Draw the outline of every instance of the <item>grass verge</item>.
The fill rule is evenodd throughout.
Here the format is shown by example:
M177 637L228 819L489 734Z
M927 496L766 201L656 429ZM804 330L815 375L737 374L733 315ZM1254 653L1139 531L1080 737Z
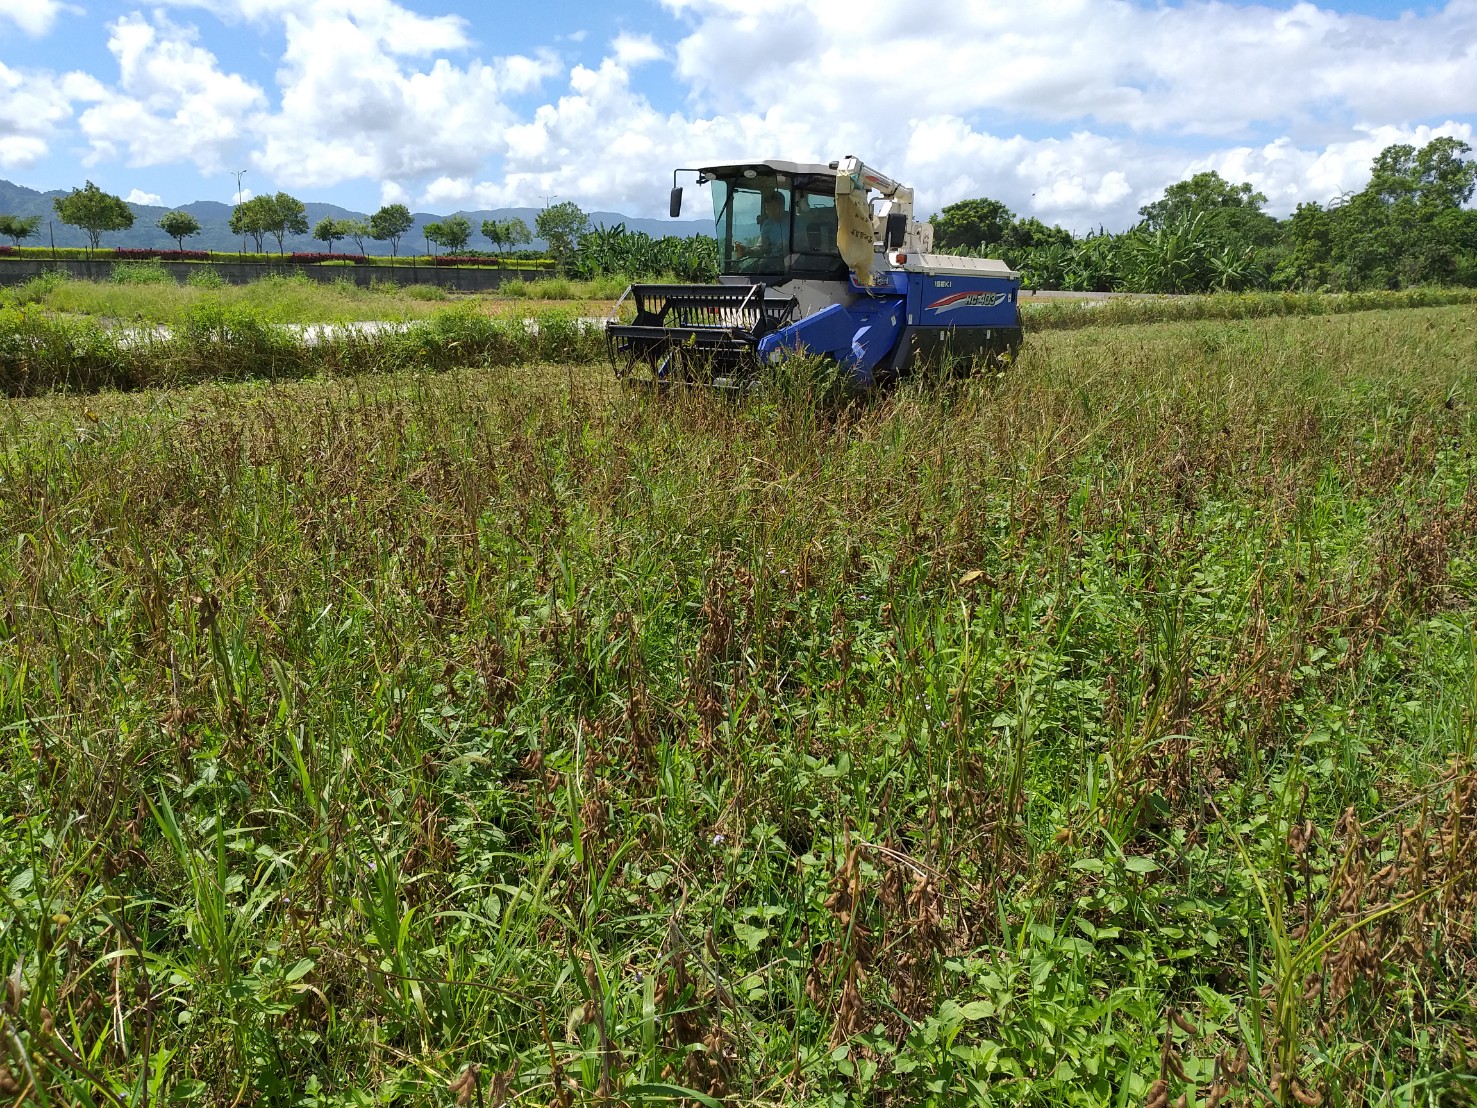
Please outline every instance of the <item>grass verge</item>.
M1477 289L1453 288L1418 288L1414 289L1351 293L1289 293L1275 292L1217 293L1213 295L1154 298L1123 297L1094 302L1051 300L1022 306L1027 330L1068 330L1112 325L1207 320L1229 320L1328 315L1368 311L1428 307L1477 305Z
M574 314L599 315L626 289L625 280L612 278L583 282L558 278L508 281L494 293L472 294L453 292L436 285L401 285L382 281L365 288L347 280L323 283L301 276L269 276L245 285L226 285L206 266L186 284L177 284L155 263L116 263L114 281L67 280L50 275L7 289L0 288L0 307L34 307L51 313L130 323L182 324L195 312L213 307L253 312L265 322L307 324L428 318L451 302L472 305L485 314L527 314L526 301L559 301Z

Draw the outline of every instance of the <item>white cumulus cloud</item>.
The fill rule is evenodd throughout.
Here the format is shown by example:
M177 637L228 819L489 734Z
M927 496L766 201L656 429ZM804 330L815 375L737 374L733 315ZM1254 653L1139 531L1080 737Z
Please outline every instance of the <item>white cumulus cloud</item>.
M1201 156L1135 138L1109 138L1083 131L1061 139L1002 138L976 131L959 118L920 121L901 159L920 188L920 204L933 210L960 197L989 195L1007 201L1018 213L1032 215L1083 233L1103 224L1113 229L1133 221L1139 208L1159 198L1166 186L1200 172L1214 170L1232 182L1248 182L1268 197L1268 210L1282 217L1303 201L1329 202L1343 193L1364 187L1374 156L1393 143L1422 145L1443 134L1471 142L1473 126L1450 121L1438 126L1355 128L1345 140L1305 147L1284 136L1258 146L1226 147Z
M79 10L59 0L0 0L0 21L9 21L29 36L40 37L49 33L62 12Z
M797 112L806 122L803 139L782 151L788 156L826 159L853 152L917 186L922 204L940 205L967 195L996 195L1018 209L1072 225L1121 224L1193 166L1246 163L1276 206L1287 210L1300 199L1324 198L1330 183L1349 188L1366 175L1373 142L1477 111L1477 0L1452 0L1422 16L1379 19L1299 3L1289 8L1193 1L1174 6L1130 3L1125 0L1048 0L1032 5L927 2L856 17L842 0L663 0L687 28L674 50L675 70L692 91L692 116L726 121L748 112Z
M421 199L482 207L525 205L552 194L585 206L644 214L664 205L672 168L756 153L784 157L809 157L817 134L806 116L783 107L710 118L658 111L630 86L630 70L613 57L606 57L597 67L577 66L569 73L567 94L534 110L530 119L507 129L500 176L473 183L467 176L438 181ZM841 129L859 140L862 128L852 127Z
M993 112L1046 121L1084 120L1145 131L1235 133L1255 123L1276 123L1321 114L1331 102L1357 115L1401 116L1470 111L1477 105L1477 2L1453 0L1429 16L1386 19L1340 13L1304 2L1288 9L1190 0L1177 6L1135 4L1124 0L1047 0L1031 5L925 2L858 20L845 0L663 0L692 27L676 48L678 72L712 105L797 102L816 105L825 115L864 114L879 128L908 117Z
M1318 148L1299 148L1289 139L1281 138L1260 147L1235 147L1188 163L1183 174L1214 170L1229 180L1249 182L1269 198L1268 208L1280 216L1292 210L1299 202L1313 201L1325 204L1365 186L1373 159L1386 147L1399 143L1422 146L1439 137L1452 137L1471 144L1475 138L1473 125L1449 120L1440 125L1359 127L1351 138Z
M102 86L85 74L75 73L58 76L54 74L11 68L0 62L0 168L22 168L32 165L48 154L54 135L72 119L74 101L89 99L102 94Z
M501 133L513 120L504 98L526 92L561 69L552 55L504 57L458 65L442 54L468 47L464 21L456 16L425 17L389 0L200 0L175 6L207 9L224 20L248 27L256 23L279 28L287 43L276 73L276 103L253 81L224 69L193 26L178 24L162 13L127 15L110 25L108 47L118 61L119 77L78 120L94 161L122 159L132 166L192 161L204 172L218 172L242 159L282 188L329 186L346 180L417 181L439 174L471 173L501 149Z
M194 28L177 26L159 14L150 19L136 14L121 18L109 26L108 47L118 62L120 80L79 118L79 127L91 144L91 162L124 158L130 166L147 166L189 161L205 172L219 172L245 135L250 115L266 106L263 90L240 75L223 72L215 55L200 45Z
M501 132L514 121L505 99L527 92L563 69L552 54L508 56L459 64L449 56L471 48L465 20L457 16L424 16L392 0L176 0L210 10L224 19L280 29L286 44L276 72L278 104L252 111L248 120L254 167L286 187L322 187L357 178L390 183L417 182L442 175L470 174L501 151Z
M620 67L631 68L649 62L660 60L666 56L664 50L649 36L639 36L622 33L615 38L611 45L613 59Z
M1363 183L1374 154L1390 142L1462 132L1461 115L1477 111L1477 0L1454 0L1424 15L1387 19L1341 13L1311 4L1238 6L1195 0L1173 7L1114 0L1047 0L1031 7L934 1L875 12L860 20L843 0L663 0L684 28L672 44L619 35L601 64L573 67L566 91L509 127L496 172L433 171L418 195L427 206L528 204L549 193L585 205L651 215L660 210L669 168L746 155L824 161L852 152L917 188L920 207L931 211L965 196L994 195L1021 212L1078 229L1126 225L1169 184L1206 167L1257 185L1280 215L1307 199L1324 200ZM633 69L665 60L688 97L683 111L661 111L630 87Z
M663 209L670 169L743 156L827 161L851 152L914 187L925 212L968 196L996 196L1018 211L1074 228L1123 227L1168 184L1206 168L1257 186L1278 214L1362 186L1372 157L1389 142L1471 135L1477 112L1477 0L1450 0L1391 18L1341 12L1312 2L1228 3L1218 0L1042 0L1032 5L925 0L865 12L842 0L659 0L670 16L665 35L623 31L608 42L602 58L572 62L583 31L552 39L550 50L477 55L496 42L496 21L415 12L412 0L160 0L168 10L215 19L280 51L272 80L260 83L226 69L193 29L158 11L119 18L107 28L119 75L109 84L1 69L0 164L35 162L70 125L73 111L93 158L149 165L191 161L206 171L249 165L261 188L325 188L354 179L374 182L387 202L415 202L436 209L533 204L550 193L591 208L653 215ZM24 9L36 25L55 0L0 0L0 20ZM672 85L660 108L645 91Z
M162 206L163 202L162 197L158 194L146 192L134 187L124 199L127 203L145 206Z

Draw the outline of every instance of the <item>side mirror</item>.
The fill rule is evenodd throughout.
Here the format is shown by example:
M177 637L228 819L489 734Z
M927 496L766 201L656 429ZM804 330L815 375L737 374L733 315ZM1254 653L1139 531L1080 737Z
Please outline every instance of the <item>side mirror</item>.
M884 249L890 251L901 247L906 241L908 217L902 213L892 213L887 216L884 240Z
M669 216L674 219L681 215L683 188L679 186L673 188L670 193L669 210Z

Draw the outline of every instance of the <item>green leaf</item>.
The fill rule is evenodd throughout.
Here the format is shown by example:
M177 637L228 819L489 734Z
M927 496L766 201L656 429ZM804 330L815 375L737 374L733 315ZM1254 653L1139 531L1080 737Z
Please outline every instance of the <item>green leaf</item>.
M733 927L735 936L752 952L757 952L761 946L770 936L770 931L766 928L758 927L742 922L734 922Z
M712 1097L684 1087L658 1082L652 1082L630 1087L622 1092L625 1098L630 1103L657 1101L677 1101L685 1099L691 1100L710 1108L723 1108L722 1103Z
M289 970L285 978L286 982L294 982L299 980L308 974L315 966L315 961L310 958L303 958Z
M1154 872L1160 869L1159 865L1152 858L1145 856L1129 856L1124 859L1125 868L1130 872L1142 875Z
M964 1004L959 1009L959 1014L966 1020L976 1020L990 1018L996 1014L996 1007L989 1000L979 1000Z

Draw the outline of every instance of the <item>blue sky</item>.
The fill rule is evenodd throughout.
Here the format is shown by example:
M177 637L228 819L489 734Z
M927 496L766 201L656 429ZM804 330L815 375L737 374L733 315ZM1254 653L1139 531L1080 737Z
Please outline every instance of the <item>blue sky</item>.
M828 160L852 152L914 186L925 209L981 194L1075 229L1124 225L1169 183L1204 168L1258 185L1277 213L1360 186L1379 148L1449 133L1470 142L1477 119L1477 0L1405 5L1371 0L1247 3L1039 0L1035 3L935 0L861 10L847 0L648 0L619 4L564 0L529 3L398 0L0 0L0 176L36 188L68 187L90 178L111 191L168 204L234 197L239 168L250 191L277 191L367 210L394 199L426 211L536 205L547 195L638 216L661 213L672 166L746 155Z

